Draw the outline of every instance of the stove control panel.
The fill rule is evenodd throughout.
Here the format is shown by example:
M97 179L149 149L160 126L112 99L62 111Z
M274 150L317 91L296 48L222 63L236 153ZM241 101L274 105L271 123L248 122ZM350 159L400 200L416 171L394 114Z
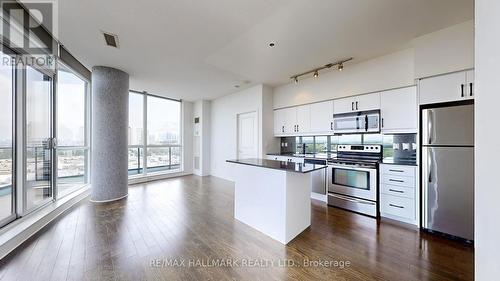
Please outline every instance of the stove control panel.
M340 152L351 152L370 153L381 153L382 149L382 145L338 145L337 151Z

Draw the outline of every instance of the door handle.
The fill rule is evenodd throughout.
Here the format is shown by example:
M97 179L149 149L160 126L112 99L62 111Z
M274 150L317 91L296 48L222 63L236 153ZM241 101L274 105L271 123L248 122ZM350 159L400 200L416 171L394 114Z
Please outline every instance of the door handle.
M463 84L461 84L461 97L464 97L465 96L464 91L464 89L465 85Z
M470 96L473 96L473 83L469 83Z
M352 102L351 105L351 110L354 111L354 102Z
M389 206L398 208L403 209L404 209L404 206L395 205L393 204L389 204Z
M404 181L402 180L389 179L389 181L393 182L404 183Z
M358 101L356 101L356 110L360 109L358 107Z

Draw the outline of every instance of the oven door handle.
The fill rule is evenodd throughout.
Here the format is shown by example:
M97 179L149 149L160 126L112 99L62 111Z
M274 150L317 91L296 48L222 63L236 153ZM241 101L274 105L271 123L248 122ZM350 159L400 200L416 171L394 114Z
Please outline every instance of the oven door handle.
M350 170L364 171L369 172L376 172L376 168L371 168L355 167L349 166L333 165L329 165L329 167L334 168Z

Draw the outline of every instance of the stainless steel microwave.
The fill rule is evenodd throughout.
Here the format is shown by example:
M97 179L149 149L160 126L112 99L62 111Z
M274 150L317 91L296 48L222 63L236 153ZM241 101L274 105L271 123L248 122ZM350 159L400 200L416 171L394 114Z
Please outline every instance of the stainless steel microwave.
M380 110L375 111L363 112L350 113L338 114L334 115L333 126L333 130L334 134L343 134L366 133L380 133Z

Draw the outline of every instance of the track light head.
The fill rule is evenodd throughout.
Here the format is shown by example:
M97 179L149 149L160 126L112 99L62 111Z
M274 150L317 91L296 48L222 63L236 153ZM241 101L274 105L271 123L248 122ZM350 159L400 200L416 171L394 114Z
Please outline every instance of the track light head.
M294 79L295 84L299 84L297 83L299 82L298 77L294 77L293 79Z
M339 65L338 63L338 70L341 71L342 71L344 67L343 64L344 63L340 63Z
M314 77L317 78L319 75L319 73L317 69L314 73Z

